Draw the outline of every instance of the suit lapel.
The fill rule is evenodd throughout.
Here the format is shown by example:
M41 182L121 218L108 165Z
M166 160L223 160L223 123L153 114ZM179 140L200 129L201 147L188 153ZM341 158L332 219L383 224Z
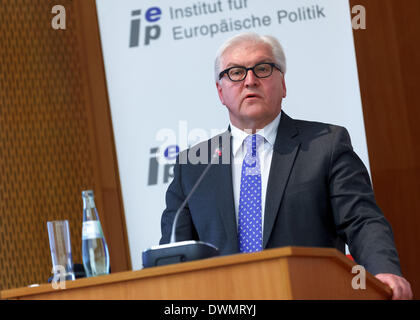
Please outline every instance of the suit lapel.
M293 120L282 111L282 115L273 149L273 153L268 181L266 194L264 223L263 248L265 248L272 231L273 227L280 205L286 185L298 151L300 146L300 141L294 137L299 134L293 123Z
M222 158L218 165L214 165L214 173L217 177L218 185L214 187L217 194L219 213L225 229L228 243L231 243L234 252L239 250L238 242L236 221L232 181L231 154L231 135L229 129L220 136L223 142L221 149L222 153Z

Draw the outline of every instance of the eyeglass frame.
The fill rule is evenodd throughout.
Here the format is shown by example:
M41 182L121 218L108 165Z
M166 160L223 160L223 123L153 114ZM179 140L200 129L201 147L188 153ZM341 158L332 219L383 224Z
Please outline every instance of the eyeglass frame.
M230 81L235 82L240 82L245 80L248 74L248 70L252 70L253 73L257 78L262 79L270 77L272 74L275 67L278 70L282 73L281 67L276 64L271 62L262 62L253 66L253 67L235 66L228 68L219 73L219 80L221 80L225 74L227 75ZM258 76L255 71L255 67L256 67L263 64L265 64L270 65L271 69L271 73L269 75L262 77ZM239 80L232 80L229 75L229 71L235 68L240 68L245 70L245 75L243 79Z

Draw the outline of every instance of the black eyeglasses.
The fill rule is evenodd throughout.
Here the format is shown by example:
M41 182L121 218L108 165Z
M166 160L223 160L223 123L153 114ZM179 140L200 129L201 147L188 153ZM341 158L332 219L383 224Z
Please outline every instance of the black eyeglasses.
M219 74L219 81L226 73L230 80L236 82L243 81L247 75L249 70L253 70L252 71L257 78L266 78L272 75L274 68L278 69L281 73L281 68L277 64L273 63L259 63L252 67L247 68L242 66L236 66L226 69Z

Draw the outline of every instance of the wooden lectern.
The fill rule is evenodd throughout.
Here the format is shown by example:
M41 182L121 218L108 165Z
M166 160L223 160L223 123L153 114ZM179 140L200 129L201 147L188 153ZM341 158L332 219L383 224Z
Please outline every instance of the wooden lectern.
M294 247L285 247L249 254L238 254L151 268L65 282L66 289L53 289L52 284L44 284L34 287L29 287L6 290L1 292L1 299L124 299L213 300L224 299L228 300L277 299L390 299L392 290L366 271L365 289L353 289L352 282L360 285L361 281L352 281L355 276L360 277L360 272L352 273L352 269L356 264L341 253L335 249Z

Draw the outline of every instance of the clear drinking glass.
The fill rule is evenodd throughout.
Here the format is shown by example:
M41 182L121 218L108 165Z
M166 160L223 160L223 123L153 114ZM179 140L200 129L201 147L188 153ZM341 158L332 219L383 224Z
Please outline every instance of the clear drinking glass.
M52 261L54 277L57 278L63 279L63 275L65 280L74 280L75 278L73 267L69 226L68 220L58 220L56 221L48 221L47 224L49 239Z

